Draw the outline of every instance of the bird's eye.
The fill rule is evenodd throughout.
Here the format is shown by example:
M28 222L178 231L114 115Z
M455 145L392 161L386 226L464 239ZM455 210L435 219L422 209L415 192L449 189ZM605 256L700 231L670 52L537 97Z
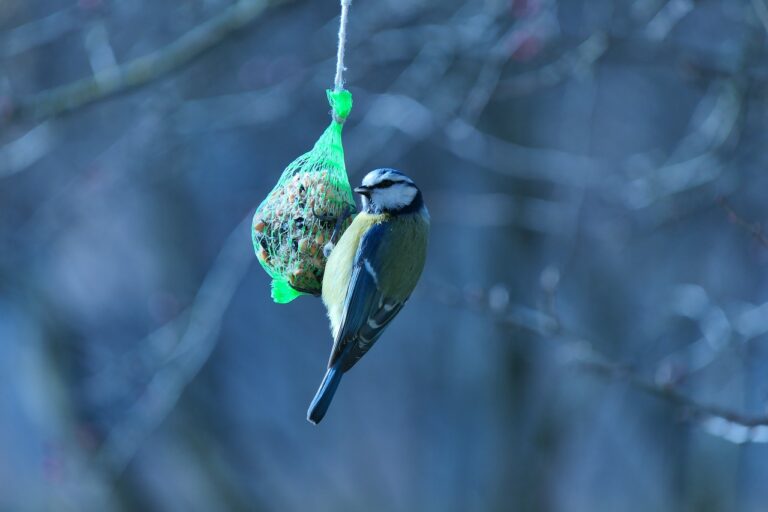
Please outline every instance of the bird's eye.
M392 181L387 179L382 181L377 184L375 188L387 188L393 185L395 182Z

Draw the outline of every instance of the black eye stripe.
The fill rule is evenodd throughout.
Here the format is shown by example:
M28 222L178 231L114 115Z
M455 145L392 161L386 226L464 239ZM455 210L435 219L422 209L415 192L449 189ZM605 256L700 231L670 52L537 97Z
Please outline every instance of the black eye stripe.
M371 186L371 188L378 189L388 188L396 184L403 184L409 186L413 186L413 184L407 181L403 180L394 180L386 179Z

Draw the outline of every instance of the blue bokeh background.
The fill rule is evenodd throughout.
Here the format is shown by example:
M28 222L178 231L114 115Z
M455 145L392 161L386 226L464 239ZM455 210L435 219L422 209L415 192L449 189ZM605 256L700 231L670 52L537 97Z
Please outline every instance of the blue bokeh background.
M288 162L311 147L329 121L324 90L333 83L338 2L5 0L0 5L0 511L565 511L569 512L764 511L768 502L768 372L768 240L761 227L768 217L766 159L767 6L760 0L474 0L470 1L354 0L349 29L347 84L356 102L343 134L348 170L354 184L375 167L397 167L419 182L433 218L428 263L417 291L372 352L345 378L327 418L316 428L305 421L305 411L323 375L331 343L321 302L309 297L276 306L250 245L249 218ZM103 78L138 57L166 54L176 41L240 5L254 9L240 30L228 28L167 69L152 67L140 85L113 93L95 87L81 104L62 86L87 77ZM735 414L726 420L712 413L711 404Z

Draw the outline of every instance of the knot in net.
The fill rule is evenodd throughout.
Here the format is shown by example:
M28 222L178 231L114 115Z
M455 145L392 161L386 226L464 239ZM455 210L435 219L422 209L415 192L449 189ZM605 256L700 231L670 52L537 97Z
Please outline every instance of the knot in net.
M309 152L299 157L286 167L276 185L256 210L253 220L252 233L254 248L260 264L272 278L272 299L278 303L286 303L303 294L320 295L326 260L322 249L330 239L336 225L336 219L355 208L352 190L346 172L341 135L343 125L352 107L352 95L346 90L335 91L328 90L327 95L333 111L331 123ZM348 216L341 230L345 229L351 220Z

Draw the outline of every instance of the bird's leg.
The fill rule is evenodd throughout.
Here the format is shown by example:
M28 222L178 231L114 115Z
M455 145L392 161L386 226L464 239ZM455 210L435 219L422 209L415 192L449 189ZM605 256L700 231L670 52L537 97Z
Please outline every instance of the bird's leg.
M347 219L351 216L355 209L346 206L336 220L336 223L330 239L323 248L323 253L326 259L328 258L333 250L341 235L343 226Z
M354 208L347 206L336 219L336 223L333 232L331 236L331 241L335 245L340 237L342 233L342 229L344 224L349 217L353 214Z
M346 206L339 216L331 215L323 215L319 214L313 210L313 215L319 220L323 222L328 222L335 221L335 226L329 241L325 245L323 248L323 254L327 259L341 235L342 228L345 222L354 211L354 209Z

